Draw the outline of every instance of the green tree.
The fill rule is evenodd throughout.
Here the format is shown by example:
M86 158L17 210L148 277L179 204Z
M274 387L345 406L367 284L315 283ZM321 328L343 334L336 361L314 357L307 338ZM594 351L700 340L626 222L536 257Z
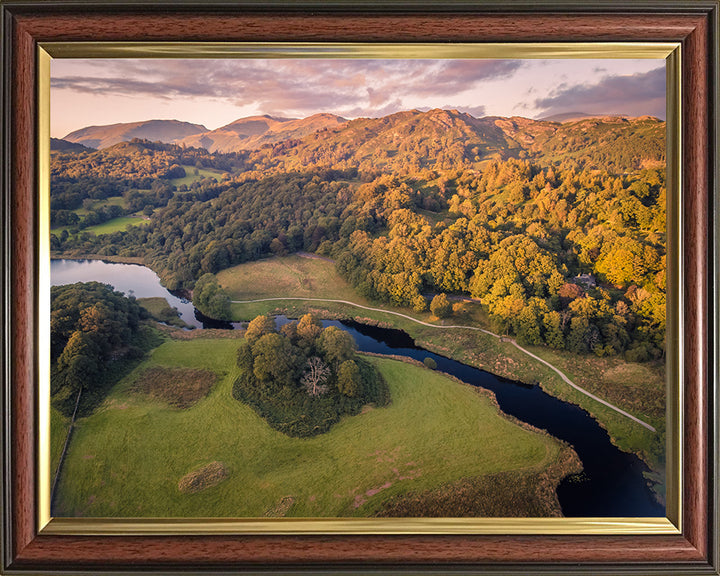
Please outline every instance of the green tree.
M436 362L433 358L429 357L425 357L423 361L424 365L428 368L432 370L438 369L437 368L437 364Z
M357 397L361 395L362 382L359 368L353 360L347 360L341 363L338 370L338 388L341 393L352 398Z
M445 318L449 317L452 313L452 306L444 292L433 297L430 306L430 310L435 317L440 318Z
M276 332L276 324L273 317L266 315L260 315L250 321L245 332L245 339L252 344L264 336Z
M303 359L288 340L278 333L270 333L262 336L251 346L254 359L253 366L253 373L258 380L266 384L272 384L279 387L286 386L293 386L297 380L298 367Z
M90 392L82 395L82 410L100 400L109 381L107 368L122 358L135 359L143 354L136 339L140 329L140 320L148 315L135 300L113 290L111 286L94 282L51 287L51 357L53 361L53 369L51 379L51 393L54 406L67 415L72 413L79 390Z
M92 384L100 374L102 369L100 350L95 338L89 333L78 330L73 332L63 352L58 359L57 366L59 371L63 376L64 384L70 388L72 392L76 392L79 388Z
M254 361L252 352L252 348L250 342L246 339L241 342L237 352L237 366L243 370L252 370Z
M231 318L230 305L230 299L220 286L214 274L210 273L206 273L198 279L194 287L193 294L193 304L204 314L212 318L220 320L228 320Z
M326 360L336 367L345 361L353 358L356 347L356 343L350 334L334 326L330 326L324 329L318 340L319 349L323 352Z

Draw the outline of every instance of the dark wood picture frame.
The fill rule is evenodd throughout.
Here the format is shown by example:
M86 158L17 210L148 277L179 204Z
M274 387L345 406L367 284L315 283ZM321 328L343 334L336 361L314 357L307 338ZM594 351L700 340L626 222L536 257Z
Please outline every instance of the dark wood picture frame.
M520 2L374 3L330 2L156 1L11 0L0 2L2 25L2 226L3 292L2 561L0 571L8 574L85 572L95 574L107 571L218 572L507 573L719 574L718 492L717 285L718 112L718 0L682 0L569 2ZM134 41L337 42L680 42L682 47L682 175L683 301L682 352L684 359L682 510L682 532L676 535L524 535L295 535L76 536L39 534L37 528L37 266L37 103L38 45L43 42Z

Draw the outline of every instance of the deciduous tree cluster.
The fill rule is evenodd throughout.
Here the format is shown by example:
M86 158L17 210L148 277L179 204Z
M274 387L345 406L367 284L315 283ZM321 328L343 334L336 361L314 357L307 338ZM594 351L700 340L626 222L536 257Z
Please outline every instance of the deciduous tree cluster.
M78 393L82 390L86 406L105 391L107 372L115 361L144 355L142 338L140 334L140 321L148 316L146 311L138 305L135 299L114 291L111 286L94 282L51 287L51 352L52 366L51 393L54 405L64 413L72 414Z
M284 325L278 330L272 317L261 315L250 322L237 354L237 363L242 371L232 388L235 398L249 404L273 427L291 436L312 436L326 431L345 414L356 414L367 402L385 406L390 400L387 386L379 372L368 362L357 356L355 342L350 334L334 326L325 327L311 314L306 314L298 320Z

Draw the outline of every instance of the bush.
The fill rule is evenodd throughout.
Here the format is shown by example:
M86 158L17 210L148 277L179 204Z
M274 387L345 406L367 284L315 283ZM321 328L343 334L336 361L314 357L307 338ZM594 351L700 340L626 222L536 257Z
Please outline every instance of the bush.
M434 359L430 357L426 357L423 361L424 365L428 368L434 370L437 368L437 364L435 360Z

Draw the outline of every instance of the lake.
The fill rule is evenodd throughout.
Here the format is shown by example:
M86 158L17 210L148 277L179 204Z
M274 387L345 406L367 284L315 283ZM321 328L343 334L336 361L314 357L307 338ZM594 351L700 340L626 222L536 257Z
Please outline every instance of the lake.
M58 285L96 281L112 285L116 290L137 298L156 297L164 297L172 307L177 309L183 321L197 328L203 328L203 321L195 317L195 309L191 301L170 292L161 285L158 275L149 268L141 265L103 262L99 260L78 260L60 259L51 261L51 285Z
M324 321L324 325L335 325L353 335L361 351L406 356L421 361L428 357L436 361L438 369L454 376L469 384L482 387L494 392L501 410L572 445L583 464L584 472L565 479L558 488L557 493L564 515L574 517L665 517L665 509L654 497L643 474L649 469L637 456L622 451L612 444L606 431L583 409L547 394L538 386L530 386L505 379L417 347L411 337L402 331L368 326L354 322ZM201 329L214 327L231 328L237 324L214 321L197 312L189 301L167 291L160 283L158 276L149 268L138 265L110 263L94 260L52 260L51 265L51 283L57 285L85 281L96 281L111 284L115 289L136 297L163 296L177 309L185 322ZM283 317L278 317L278 324L289 321Z

